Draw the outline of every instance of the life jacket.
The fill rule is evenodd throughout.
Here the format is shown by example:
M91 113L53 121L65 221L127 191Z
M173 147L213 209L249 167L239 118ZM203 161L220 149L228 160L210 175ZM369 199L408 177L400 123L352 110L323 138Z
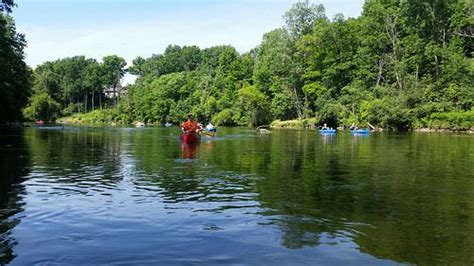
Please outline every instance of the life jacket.
M197 122L190 120L192 121L186 121L182 123L182 128L185 130L183 131L190 132L196 132L197 128Z

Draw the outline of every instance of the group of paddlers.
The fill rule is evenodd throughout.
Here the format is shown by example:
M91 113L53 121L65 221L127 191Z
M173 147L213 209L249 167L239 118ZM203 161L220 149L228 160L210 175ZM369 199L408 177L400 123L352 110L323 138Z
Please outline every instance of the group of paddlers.
M206 127L205 127L200 123L194 120L192 114L188 114L188 119L181 124L181 129L183 133L199 133L204 131L211 132L216 132L216 127L210 122L208 123Z

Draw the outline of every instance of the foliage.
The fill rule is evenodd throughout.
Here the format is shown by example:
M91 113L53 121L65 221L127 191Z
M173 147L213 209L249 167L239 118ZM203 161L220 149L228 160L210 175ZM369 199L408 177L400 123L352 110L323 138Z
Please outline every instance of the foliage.
M315 127L313 126L319 122L316 118L309 118L307 119L287 120L285 121L277 120L271 121L273 122L269 125L272 127L279 128L291 128L302 129Z
M21 109L27 104L31 91L31 71L24 62L24 50L26 42L23 34L17 33L13 19L2 12L4 10L9 11L13 5L13 1L2 1L0 4L0 124L6 122L17 121L21 119Z
M13 0L1 0L0 3L0 12L6 11L4 12L10 12L12 11L12 7L16 6L15 5Z
M425 127L437 129L444 129L467 130L474 130L474 110L469 111L456 111L444 113L435 113L431 114L428 118L419 121L421 127Z
M58 116L60 109L60 105L50 97L47 93L44 92L42 93L33 94L28 105L23 111L24 115L27 119L34 120L42 120L46 122L53 122Z
M224 45L202 49L196 46L169 45L162 54L155 54L147 58L137 57L129 68L125 70L125 61L117 56L106 57L100 62L80 56L44 63L35 69L34 91L45 92L62 105L63 114L93 110L96 105L114 106L115 113L101 116L102 112L94 112L91 116L100 120L129 122L138 120L155 123L173 122L178 123L191 113L203 122L211 121L220 125L262 125L274 120L301 120L320 124L325 123L333 127L356 125L365 126L369 123L378 127L396 130L408 130L415 127L438 125L436 121L442 121L449 125L466 128L464 114L472 111L474 94L473 28L472 5L463 0L446 1L442 0L396 1L371 0L365 2L361 16L357 18L345 18L341 13L328 20L321 5L315 5L305 0L294 4L284 15L286 24L263 35L262 43L248 53L240 54L232 46ZM116 98L119 82L126 71L138 76L136 83L128 87L126 95ZM114 97L107 99L104 93L106 89L112 90ZM302 123L286 123L298 125Z
M98 105L101 109L103 104L108 104L112 103L116 104L117 89L121 80L125 73L125 67L126 63L124 59L115 55L104 57L101 63L96 60L80 56L65 58L50 62L46 62L36 67L34 74L34 90L38 92L46 92L56 101L62 104L63 111L63 115L69 115L76 112L85 112L96 109ZM113 92L106 97L106 90Z

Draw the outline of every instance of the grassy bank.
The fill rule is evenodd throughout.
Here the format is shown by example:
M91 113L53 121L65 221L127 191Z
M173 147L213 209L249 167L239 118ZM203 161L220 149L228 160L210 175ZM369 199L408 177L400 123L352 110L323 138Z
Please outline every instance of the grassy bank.
M409 129L411 130L426 131L455 131L474 132L474 110L464 112L456 112L434 113L426 118L420 119L413 123ZM80 113L58 119L57 122L65 124L92 125L122 125L131 124L134 122L131 117L115 108L110 108L108 109L97 110L87 113ZM293 120L285 120L287 121L276 120L271 123L269 127L278 128L285 128L298 129L313 128L322 123L316 118L307 118L309 119ZM359 126L364 126L362 122Z
M474 110L463 112L454 112L434 113L426 118L417 120L408 128L409 130L426 131L453 131L474 132ZM273 121L270 126L274 128L291 128L296 129L313 128L323 123L316 118L308 118L310 119L294 120L288 120L284 121L278 120ZM360 126L367 126L367 123L360 123ZM386 128L374 122L371 123L384 128Z
M128 124L132 123L127 115L119 113L118 109L112 108L108 108L110 109L106 109L96 110L91 112L85 113L79 113L71 115L72 116L63 117L57 120L58 123L69 124L92 125L121 125Z
M310 128L314 128L317 122L317 118L307 118L309 119L293 120L288 120L284 121L278 120L273 121L270 125L270 127L277 128L288 128L299 129Z
M474 110L464 112L457 112L435 113L431 114L428 118L422 119L418 121L414 125L414 129L417 130L428 131L426 130L437 131L467 131L474 132Z

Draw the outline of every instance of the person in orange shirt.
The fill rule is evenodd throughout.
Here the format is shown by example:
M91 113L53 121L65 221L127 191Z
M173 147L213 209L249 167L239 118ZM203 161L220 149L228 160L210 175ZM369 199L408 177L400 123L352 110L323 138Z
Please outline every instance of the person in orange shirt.
M186 121L181 124L181 128L184 133L198 132L198 126L197 122L192 119L192 114L189 114L188 117L187 121Z

